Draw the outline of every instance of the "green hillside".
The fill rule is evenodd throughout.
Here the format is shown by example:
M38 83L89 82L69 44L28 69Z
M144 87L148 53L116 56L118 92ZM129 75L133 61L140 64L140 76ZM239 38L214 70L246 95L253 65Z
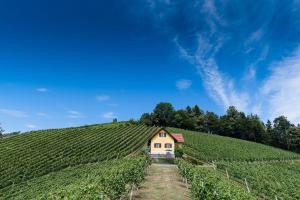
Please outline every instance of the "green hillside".
M189 155L201 160L207 161L218 160L239 160L244 161L267 160L275 160L296 159L300 159L300 155L295 153L272 147L261 144L238 139L221 136L202 133L180 129L174 128L168 128L169 132L183 133L185 139L184 152Z
M300 199L300 161L271 161L269 162L223 162L217 163L217 168L224 172L227 171L231 176L235 177L239 180L247 179L252 189L259 196L265 199L274 199L276 195L278 199Z
M138 185L143 179L148 162L145 157L129 156L136 152L140 151L151 135L160 129L156 127L150 127L125 123L116 124L94 125L74 128L42 130L9 137L0 141L0 199L96 199L103 194L105 199L118 199L130 193L132 185ZM299 184L300 174L300 155L261 144L225 137L173 128L166 128L173 133L183 133L185 141L183 148L185 156L204 162L204 166L194 166L184 162L178 162L181 175L191 183L191 191L195 199L205 199L212 195L216 199L275 199L291 199L300 198ZM248 194L244 182L246 177L252 194ZM212 160L215 164L215 170L211 164ZM228 172L230 178L226 177Z
M256 143L237 139L185 130L174 128L167 128L171 132L184 133L185 143L182 149L186 155L208 163L215 161L217 171L213 170L213 165L209 171L196 167L191 173L183 174L186 177L191 177L192 190L198 197L202 195L214 194L214 190L219 190L228 194L231 199L241 199L231 195L238 191L232 188L233 185L222 180L227 179L227 173L230 178L231 182L233 181L242 186L246 189L245 180L246 178L250 191L259 199L285 199L289 200L300 199L300 155L295 153ZM202 180L211 181L211 184L203 186ZM221 187L215 180L218 180L223 182ZM200 178L196 173L202 174Z
M150 128L145 126L141 126L121 124L116 126L106 125L97 125L75 128L59 129L55 129L31 132L7 138L0 141L0 158L1 162L0 169L0 189L8 186L14 184L47 174L70 166L95 162L100 162L117 158L121 158L130 154L140 149L146 142L150 135L157 131L159 128Z
M114 199L126 194L130 188L127 187L132 184L138 185L142 180L145 174L144 168L149 164L147 157L134 157L132 158L120 159L98 163L94 163L76 166L77 167L71 167L40 177L32 179L28 181L6 187L0 191L0 199L13 199L17 200L32 199L90 199L92 200L97 199L101 196Z

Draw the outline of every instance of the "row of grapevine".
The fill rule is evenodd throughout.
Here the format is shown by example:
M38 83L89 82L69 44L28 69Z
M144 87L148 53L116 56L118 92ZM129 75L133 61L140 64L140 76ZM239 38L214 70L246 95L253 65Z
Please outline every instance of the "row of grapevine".
M223 172L227 171L228 174L240 180L247 179L250 186L254 193L260 196L264 199L282 199L289 200L300 199L300 161L282 161L278 162L274 161L272 162L221 162L217 164L217 168Z
M30 180L29 181L5 188L0 191L0 199L70 199L108 199L112 200L127 196L133 188L135 188L140 185L145 175L146 169L150 163L150 161L147 157L142 156L136 157L108 161L101 164L89 164L65 169L58 172L50 173L49 175Z
M81 164L96 162L100 162L111 159L124 157L139 149L142 145L146 143L149 136L159 129L155 127L149 127L143 126L131 125L129 126L105 127L97 126L63 129L48 130L38 131L27 134L23 134L11 137L0 141L0 189L8 186L14 184L47 174L70 166L74 166Z
M182 160L178 160L178 168L181 175L186 178L187 182L191 184L191 191L194 199L221 200L252 200L257 199L246 191L242 186L226 177L221 173L217 171L207 168L192 165Z
M281 160L300 159L300 155L298 154L268 146L257 143L232 138L209 134L202 133L180 129L174 128L167 128L171 132L178 132L184 134L185 142L183 150L185 154L189 155L203 161L221 160L226 161L237 161L235 160L244 161Z

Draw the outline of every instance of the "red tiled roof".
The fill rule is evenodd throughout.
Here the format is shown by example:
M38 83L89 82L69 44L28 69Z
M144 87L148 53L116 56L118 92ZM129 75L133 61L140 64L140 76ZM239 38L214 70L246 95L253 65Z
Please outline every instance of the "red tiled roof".
M171 133L171 134L175 139L176 141L180 143L184 143L184 138L182 134L178 133Z

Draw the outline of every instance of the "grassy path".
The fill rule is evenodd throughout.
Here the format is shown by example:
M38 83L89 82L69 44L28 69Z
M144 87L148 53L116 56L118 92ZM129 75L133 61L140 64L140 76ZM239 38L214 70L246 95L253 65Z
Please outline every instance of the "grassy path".
M189 196L189 190L185 186L177 170L176 165L162 164L152 164L149 170L149 174L139 190L134 195L134 200L188 200L192 199Z

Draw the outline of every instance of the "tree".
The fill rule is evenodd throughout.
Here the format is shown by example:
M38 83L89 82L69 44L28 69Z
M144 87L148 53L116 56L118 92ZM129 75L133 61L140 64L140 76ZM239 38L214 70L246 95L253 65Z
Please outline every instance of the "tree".
M133 119L129 119L128 124L133 125L138 125L139 123L140 122Z
M219 129L219 119L218 115L214 114L216 113L210 112L206 112L205 116L204 117L204 128L206 132L214 134L217 134Z
M186 112L190 115L192 115L193 112L191 107L189 106L186 107Z
M172 124L173 119L174 115L174 109L171 103L162 102L158 104L157 104L154 110L153 115L154 119L154 123L155 125L165 127Z
M153 126L153 115L148 113L144 113L141 117L139 121L140 121L141 124L144 124L148 126Z
M244 137L248 140L254 141L257 142L261 142L265 134L265 127L263 123L257 115L248 115L247 118L246 122L244 125L246 129L247 130L244 130L246 134Z
M273 126L271 121L269 120L268 120L265 126L266 128L265 134L264 134L262 139L262 143L271 145L273 141L272 142L273 137L272 139L273 135Z
M294 125L289 122L285 116L282 116L275 118L273 122L274 126L273 131L274 135L275 145L282 148L287 148L287 144L288 132L289 128L293 127Z
M204 115L204 112L200 109L198 105L195 105L192 109L192 111L195 116L199 116Z
M184 110L178 110L174 112L174 115L172 124L174 127L186 129L193 130L194 128L194 126L192 118L190 118L188 112Z
M245 118L244 113L242 117L241 115L234 106L230 106L227 110L225 115L220 118L220 134L223 135L233 137L241 138L239 133L238 126L241 126L241 124L239 124L241 120L241 118Z
M291 127L288 132L287 143L287 149L290 150L300 153L300 127L299 125L296 127Z

